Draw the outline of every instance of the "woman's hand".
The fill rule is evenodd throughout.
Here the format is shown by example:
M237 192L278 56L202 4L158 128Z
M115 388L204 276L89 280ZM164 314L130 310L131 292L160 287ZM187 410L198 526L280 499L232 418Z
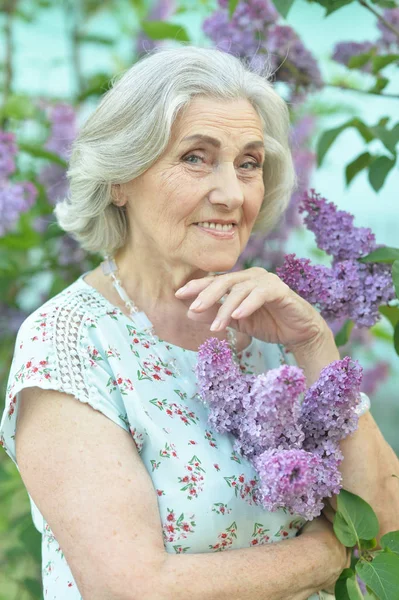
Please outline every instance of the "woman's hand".
M283 344L289 351L294 351L295 347L301 347L322 338L329 328L316 309L292 290L276 275L260 267L252 267L245 270L191 280L188 284L176 292L177 297L183 299L192 299L201 302L200 306L190 305L188 316L194 320L214 324L212 331L219 331L229 326L240 332L267 342ZM222 305L219 301L228 294ZM216 326L216 319L221 323Z
M335 583L343 569L350 567L351 559L351 549L343 546L334 533L332 525L329 520L322 515L305 524L297 535L307 535L322 536L330 550L331 561L330 562L331 569L329 573L326 573L326 582L322 589L329 593L334 594Z

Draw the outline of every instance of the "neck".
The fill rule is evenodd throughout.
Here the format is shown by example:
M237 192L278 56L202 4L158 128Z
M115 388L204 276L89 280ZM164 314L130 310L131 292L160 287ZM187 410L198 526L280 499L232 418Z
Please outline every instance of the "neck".
M117 275L121 282L124 289L131 300L141 309L150 313L172 313L178 315L182 313L186 314L188 306L192 303L193 299L183 300L176 298L175 294L176 290L183 286L190 280L206 276L208 273L188 265L181 265L167 263L162 256L157 259L151 258L144 260L137 260L139 253L133 254L120 250L113 255L118 271Z

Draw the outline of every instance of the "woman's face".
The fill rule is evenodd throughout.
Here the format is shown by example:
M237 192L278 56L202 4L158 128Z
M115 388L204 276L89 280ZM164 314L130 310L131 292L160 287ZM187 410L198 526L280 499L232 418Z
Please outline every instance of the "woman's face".
M154 165L139 177L121 186L122 198L127 200L127 212L131 233L128 245L141 256L149 259L161 256L174 267L179 265L189 270L216 271L226 271L232 268L246 245L263 200L264 186L262 175L262 165L265 157L261 119L248 101L241 99L227 102L202 97L195 97L186 109L175 121L167 149ZM229 224L235 223L230 230L218 235L218 231L209 227L209 222L220 220Z

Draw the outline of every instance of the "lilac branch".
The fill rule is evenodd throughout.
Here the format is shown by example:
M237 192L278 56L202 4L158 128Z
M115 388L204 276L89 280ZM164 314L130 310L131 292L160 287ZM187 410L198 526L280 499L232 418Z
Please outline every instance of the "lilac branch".
M366 0L358 0L361 5L368 10L374 14L380 22L397 36L399 40L399 31L390 23L379 13L371 6L367 4Z
M348 91L357 92L363 94L370 95L376 95L380 97L393 98L399 99L399 95L398 94L394 94L388 93L383 94L376 91L368 90L364 90L344 85L344 84L325 83L326 88L327 87L332 87Z

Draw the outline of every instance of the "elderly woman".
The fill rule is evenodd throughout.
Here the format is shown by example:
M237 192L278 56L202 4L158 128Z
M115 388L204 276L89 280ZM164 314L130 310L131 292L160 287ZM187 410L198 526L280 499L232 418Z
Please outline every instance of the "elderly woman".
M257 475L248 460L233 451L234 437L212 431L207 422L207 409L197 395L194 371L199 346L210 336L229 340L244 373L259 373L279 365L278 344L285 345L304 370L309 384L316 380L321 369L339 357L332 334L318 312L274 275L259 267L230 273L254 229L269 230L287 205L295 180L288 141L289 123L287 107L268 81L231 55L215 50L190 46L153 52L129 69L105 95L76 138L68 172L71 194L54 209L61 227L75 237L86 251L102 254L105 260L28 316L18 333L1 428L2 444L19 469L30 498L35 526L42 534L44 597L53 600L263 599L272 600L316 598L332 588L347 559L347 550L336 540L330 522L335 504L332 499L325 514L308 524L286 510L269 513L255 502ZM344 442L343 484L370 502L379 516L382 533L398 527L397 459L368 412L360 418L357 432Z

